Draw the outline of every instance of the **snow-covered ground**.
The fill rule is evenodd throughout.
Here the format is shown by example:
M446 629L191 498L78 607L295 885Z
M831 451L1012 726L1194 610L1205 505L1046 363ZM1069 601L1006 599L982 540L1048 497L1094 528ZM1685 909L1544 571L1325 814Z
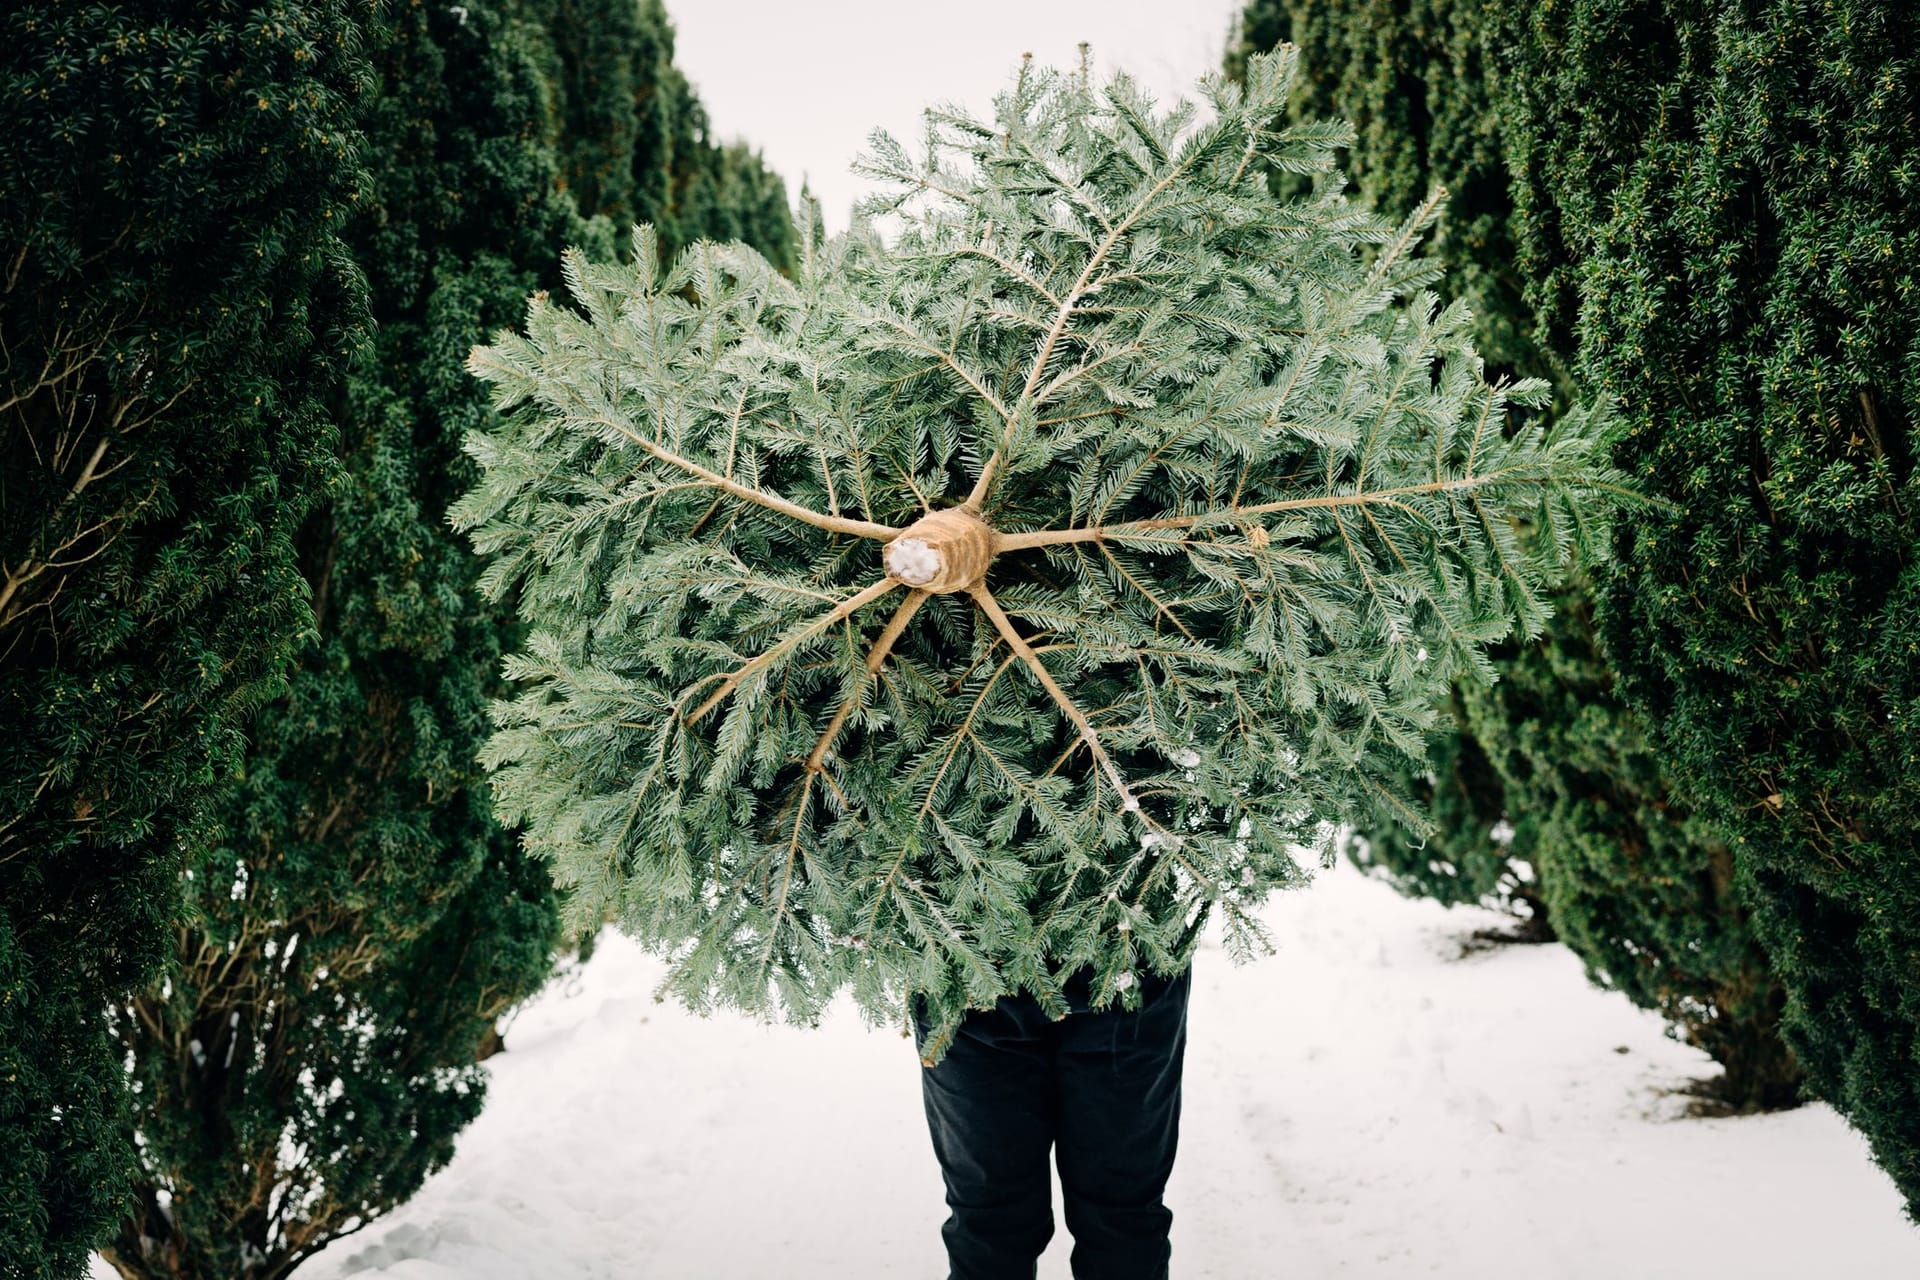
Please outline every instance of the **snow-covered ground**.
M1280 954L1244 968L1211 951L1197 963L1182 1152L1168 1200L1175 1212L1175 1272L1182 1280L1418 1276L1468 1280L1707 1280L1834 1276L1858 1280L1920 1276L1920 1240L1860 1140L1824 1105L1761 1118L1694 1120L1672 1090L1712 1069L1706 1057L1663 1038L1657 1020L1587 985L1573 956L1556 946L1462 954L1462 938L1494 917L1408 901L1344 868L1268 908ZM763 1280L854 1280L943 1276L941 1186L920 1115L915 1054L897 1031L869 1031L845 1011L816 1032L759 1025L729 1015L705 1021L650 999L658 965L612 934L588 966L524 1010L494 1065L491 1101L447 1167L409 1205L303 1267L301 1280ZM1064 1227L1039 1269L1050 1280L1068 1276Z

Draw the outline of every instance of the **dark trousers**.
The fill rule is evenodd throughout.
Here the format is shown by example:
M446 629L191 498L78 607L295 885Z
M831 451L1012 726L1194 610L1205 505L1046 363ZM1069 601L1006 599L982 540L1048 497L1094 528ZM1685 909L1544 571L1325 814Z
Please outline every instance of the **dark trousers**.
M1140 1009L1087 1010L1088 976L1082 972L1066 983L1071 1014L1052 1022L1029 996L1003 998L995 1009L968 1014L940 1065L923 1069L923 1098L936 1154L942 1167L951 1215L943 1228L953 1280L1030 1280L1053 1233L1048 1155L1056 1149L1067 1225L1073 1237L1072 1272L1082 1280L1165 1280L1169 1269L1171 1212L1161 1203L1176 1151L1190 975L1170 980L1143 975Z

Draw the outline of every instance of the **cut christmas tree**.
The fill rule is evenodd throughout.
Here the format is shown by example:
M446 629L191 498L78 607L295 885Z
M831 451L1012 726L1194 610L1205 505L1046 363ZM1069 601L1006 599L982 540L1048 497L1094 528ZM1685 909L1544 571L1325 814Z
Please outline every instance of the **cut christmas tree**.
M1333 162L1345 125L1279 127L1294 63L1288 50L1252 60L1243 83L1203 81L1202 102L1157 110L1129 80L1024 68L989 121L935 109L921 156L878 133L863 168L893 187L848 234L829 239L803 207L800 266L789 280L744 246L696 244L664 271L644 226L629 264L568 264L574 307L536 298L524 333L475 352L471 367L495 385L504 425L470 441L484 477L455 513L490 563L483 585L532 624L487 754L505 817L553 864L579 928L611 918L674 961L669 989L699 1009L722 1003L807 1020L844 988L876 1019L923 1000L934 1058L964 1011L1023 989L1057 1012L1066 975L1091 966L1097 1003L1132 1000L1138 973L1182 969L1209 919L1240 954L1264 942L1248 908L1304 876L1296 859L1421 754L1433 707L1453 676L1486 669L1485 646L1548 616L1541 584L1596 547L1624 482L1605 465L1601 411L1529 424L1543 384L1489 385L1468 336L1468 315L1425 291L1439 272L1413 252L1439 197L1395 228L1345 201ZM1282 202L1268 188L1274 170L1314 176L1310 197Z

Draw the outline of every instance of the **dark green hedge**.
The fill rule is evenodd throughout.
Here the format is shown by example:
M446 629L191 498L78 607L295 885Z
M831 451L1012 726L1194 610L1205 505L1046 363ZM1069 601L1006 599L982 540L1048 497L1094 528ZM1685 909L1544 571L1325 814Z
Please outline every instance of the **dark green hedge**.
M1604 580L1600 633L1663 761L1732 843L1763 940L1787 992L1786 1028L1815 1089L1858 1125L1920 1216L1920 610L1920 489L1911 430L1920 406L1920 221L1920 7L1893 0L1756 0L1661 4L1583 1L1530 10L1512 38L1527 70L1513 96L1518 207L1530 227L1521 258L1550 322L1574 332L1582 376L1623 405L1630 428L1617 459L1673 507L1622 528L1617 566Z
M1779 1036L1784 994L1758 944L1726 840L1675 795L1635 716L1621 707L1616 683L1595 642L1589 603L1581 591L1564 592L1550 641L1513 654L1502 663L1499 683L1462 689L1464 738L1488 753L1514 832L1512 852L1532 865L1558 935L1582 958L1592 979L1661 1014L1676 1035L1710 1053L1726 1070L1712 1088L1722 1103L1737 1110L1786 1106L1797 1101L1802 1072Z
M674 60L675 32L662 0L529 0L527 7L544 13L550 41L549 79L553 86L561 180L583 211L607 217L619 232L623 249L627 224L646 221L657 229L663 255L669 258L694 239L743 240L756 246L777 265L790 266L797 250L784 184L743 144L721 145L712 137L706 109Z
M1616 561L1598 583L1598 635L1668 792L1697 814L1689 873L1717 886L1716 840L1732 849L1735 914L1742 901L1784 992L1784 1028L1814 1087L1867 1134L1879 1159L1920 1214L1920 569L1920 490L1912 429L1920 399L1920 222L1911 215L1920 181L1920 8L1893 0L1572 0L1526 7L1476 0L1314 3L1271 0L1250 9L1249 33L1295 35L1337 66L1353 112L1384 111L1405 76L1422 79L1436 137L1450 101L1498 132L1512 209L1504 224L1528 305L1512 319L1542 349L1561 354L1585 391L1615 398L1627 421L1617 459L1669 506L1621 525ZM1599 903L1625 885L1642 906L1670 879L1584 855L1572 864ZM1477 88L1441 88L1462 57L1436 55L1465 39L1488 74ZM1512 708L1496 717L1500 737L1523 741ZM1562 892L1543 874L1559 925L1570 934ZM1599 771L1616 782L1638 776L1621 757ZM1426 163L1444 179L1447 152L1436 143Z
M156 0L96 5L20 0L0 14L0 722L0 1268L8 1276L73 1276L117 1208L125 1177L120 1069L99 1014L156 971L179 906L182 858L204 838L203 807L238 759L242 718L278 685L288 653L311 619L293 544L301 518L338 473L326 403L360 341L366 286L338 235L364 192L357 122L368 71L361 45L364 9L334 0Z
M136 1078L141 1177L110 1254L124 1275L175 1279L279 1276L329 1241L404 1202L445 1160L486 1097L480 1056L498 1045L497 1021L543 981L559 938L557 902L543 865L496 824L475 756L516 623L474 591L480 564L445 520L447 504L473 482L463 442L491 416L487 389L463 368L470 346L520 318L530 291L557 284L559 247L574 242L603 257L616 249L610 216L582 219L566 159L627 148L611 180L591 188L616 203L598 213L625 218L655 173L622 120L662 90L684 93L684 81L639 54L671 43L657 4L468 0L461 6L392 7L375 25L369 48L379 87L364 117L371 186L347 237L373 288L374 339L332 406L342 433L342 476L299 539L317 623L291 677L291 691L256 719L242 773L216 810L218 837L192 867L191 910L169 978L137 998L116 1024ZM782 185L748 152L684 140L697 182L649 187L689 201L660 210L687 236L732 234L778 215L777 232L792 236ZM594 75L570 62L580 29L632 33L661 25ZM587 140L562 132L591 126L609 133ZM727 206L734 181L752 196ZM586 85L605 100L581 104Z
M1409 893L1520 908L1530 937L1549 927L1580 954L1594 979L1661 1013L1678 1036L1709 1051L1726 1069L1718 1088L1730 1106L1778 1106L1794 1100L1799 1072L1777 1034L1783 994L1771 977L1733 878L1726 842L1675 797L1638 716L1623 700L1597 647L1585 588L1569 585L1542 644L1508 646L1498 654L1499 684L1455 691L1451 731L1436 736L1430 773L1411 779L1438 829L1427 835L1408 833L1385 812L1361 824L1355 859ZM1303 115L1349 115L1373 146L1353 176L1366 198L1403 203L1443 184L1453 196L1435 249L1450 268L1447 284L1473 304L1485 351L1513 372L1553 377L1570 396L1573 340L1540 319L1528 299L1547 295L1518 246L1538 241L1537 228L1517 206L1508 166L1513 143L1512 98L1528 71L1501 33L1510 7L1477 0L1275 0L1248 8L1244 35L1249 42L1289 39L1300 45L1311 83L1296 108Z
M488 411L462 364L468 344L512 318L552 266L553 246L584 232L558 185L544 77L511 7L470 0L461 6L395 7L373 23L369 50L379 88L363 115L371 186L347 230L351 249L373 284L374 339L330 407L341 428L341 475L300 536L301 563L316 615L285 695L254 720L243 768L214 811L218 831L192 863L189 909L169 975L114 1020L136 1087L133 1120L141 1139L134 1201L107 1253L124 1276L275 1277L338 1234L403 1202L445 1159L486 1096L476 1050L499 1016L543 980L557 933L557 908L544 874L494 822L473 758L499 668L503 621L476 601L473 560L442 515L468 478L462 438Z

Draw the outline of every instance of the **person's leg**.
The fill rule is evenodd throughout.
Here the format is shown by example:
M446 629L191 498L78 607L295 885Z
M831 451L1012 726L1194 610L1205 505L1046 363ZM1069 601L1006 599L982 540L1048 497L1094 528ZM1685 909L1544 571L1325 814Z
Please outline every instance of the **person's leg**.
M1177 1141L1190 974L1171 980L1145 978L1140 1009L1076 1013L1060 1024L1055 1076L1058 1104L1057 1152L1067 1225L1074 1239L1073 1274L1085 1280L1164 1280L1169 1271L1171 1214L1161 1199L1173 1165Z
M1048 1156L1053 1129L1047 1020L1032 1000L1007 998L993 1010L970 1013L938 1066L922 1068L923 1097L934 1148L942 1169L951 1214L942 1230L950 1260L950 1280L1030 1280L1054 1229ZM921 1023L918 1038L924 1042L927 1028Z

